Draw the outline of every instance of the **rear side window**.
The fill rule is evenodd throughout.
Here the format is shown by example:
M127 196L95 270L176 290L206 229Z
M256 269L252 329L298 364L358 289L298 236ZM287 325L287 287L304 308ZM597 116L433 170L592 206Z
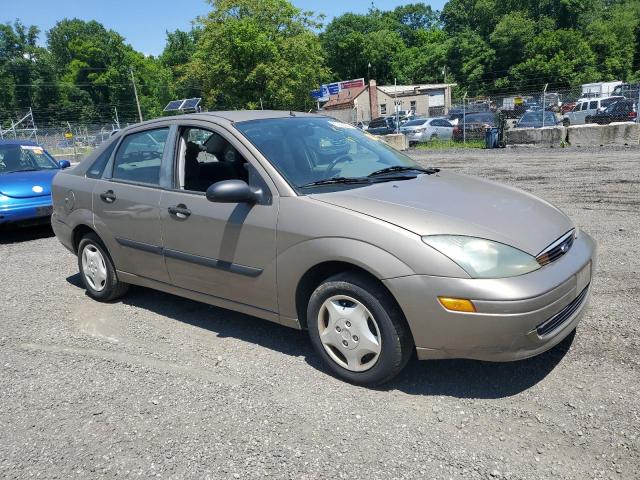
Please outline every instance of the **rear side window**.
M116 179L139 183L155 185L159 184L161 162L169 132L169 128L162 128L131 134L124 138L116 154L112 177Z
M90 178L101 178L105 168L116 146L117 142L112 142L96 159L88 171L87 170L86 176Z
M597 109L598 107L598 101L591 101L589 107L589 109Z

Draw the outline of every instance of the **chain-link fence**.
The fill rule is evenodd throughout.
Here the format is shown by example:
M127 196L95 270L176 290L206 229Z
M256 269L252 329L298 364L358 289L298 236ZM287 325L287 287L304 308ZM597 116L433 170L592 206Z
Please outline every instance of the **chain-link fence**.
M502 131L519 126L542 127L557 125L571 126L588 123L600 123L595 117L598 112L602 112L615 102L624 100L627 107L617 116L612 117L612 121L638 121L638 107L640 103L640 84L629 84L618 82L602 82L584 85L574 88L558 90L542 86L536 90L486 93L486 95L468 96L459 87L453 90L450 103L440 106L430 107L422 117L445 117L454 125L453 140L462 141L484 139L488 128L498 128ZM71 119L53 124L41 124L30 110L21 116L11 119L0 119L0 139L19 139L36 141L56 157L78 161L107 139L116 131L129 125L129 123L78 122ZM320 112L360 126L367 123L359 119L354 108L329 112ZM410 118L409 112L404 112Z

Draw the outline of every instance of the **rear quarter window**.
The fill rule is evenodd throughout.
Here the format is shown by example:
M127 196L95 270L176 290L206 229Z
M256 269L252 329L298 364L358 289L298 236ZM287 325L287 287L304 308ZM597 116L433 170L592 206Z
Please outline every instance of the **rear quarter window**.
M117 141L113 141L101 154L100 153L89 169L86 174L87 177L92 178L101 178L103 174L105 168L116 146Z

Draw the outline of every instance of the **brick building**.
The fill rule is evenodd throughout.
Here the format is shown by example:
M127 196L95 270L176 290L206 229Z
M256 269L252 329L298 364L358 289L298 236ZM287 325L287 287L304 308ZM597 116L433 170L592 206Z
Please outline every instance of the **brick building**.
M398 104L397 109L401 111L414 111L417 116L428 117L446 115L451 107L451 89L456 84L434 84L378 86L375 80L371 80L366 86L342 90L339 94L330 96L328 101L321 107L321 112L338 119L350 123L369 121L377 117L395 114L394 101Z

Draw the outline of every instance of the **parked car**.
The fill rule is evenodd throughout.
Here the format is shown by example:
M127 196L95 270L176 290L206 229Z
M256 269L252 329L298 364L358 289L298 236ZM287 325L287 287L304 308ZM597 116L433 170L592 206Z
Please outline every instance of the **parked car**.
M364 131L368 131L369 121L360 121L355 124L355 126L358 128Z
M622 96L608 96L610 97L596 98L583 98L579 99L572 111L571 111L562 116L562 125L567 126L585 124L586 122L586 117L594 115L599 110L603 110L611 104L624 99Z
M452 139L453 126L448 120L441 118L428 118L426 119L418 119L412 120L406 123L400 128L400 132L405 134L410 144L418 143L436 139Z
M476 113L464 115L464 118L460 119L458 125L454 127L453 134L453 139L457 141L477 139L485 139L486 130L496 126L496 114L489 112L485 112L483 113Z
M370 122L368 127L367 132L374 135L383 135L392 134L396 132L395 118L391 116L384 117L379 117L374 119Z
M636 121L637 115L636 103L632 100L621 100L610 105L604 111L599 111L594 115L586 117L586 123L607 124L614 122L623 122Z
M551 348L576 329L589 296L595 249L594 241L557 208L515 188L445 170L420 167L410 158L352 126L314 114L256 110L207 113L161 118L129 127L106 142L77 166L54 177L52 226L60 242L78 258L79 275L90 298L109 302L125 294L131 283L242 312L296 328L307 329L316 352L336 376L357 384L381 384L399 373L415 351L419 359L457 357L502 361L531 357ZM330 149L326 155L322 143L348 145L348 151ZM321 168L316 161L322 156L330 162ZM199 145L190 140L206 137Z
M531 111L525 112L516 125L517 128L540 128L544 126L555 126L561 123L552 111L545 111L539 110L537 111Z
M0 140L0 225L48 222L52 212L51 187L52 178L61 170L70 166L70 162L66 160L57 161L41 146L34 142L17 140Z
M476 110L469 110L465 111L462 109L455 108L457 109L450 109L449 114L447 119L454 127L458 125L461 121L465 115L471 115L477 113L482 113Z
M563 102L561 106L560 107L560 114L563 115L571 111L575 108L576 104L576 102L572 101L566 101L568 102Z
M612 90L612 95L617 96L623 96L628 99L633 100L637 102L640 96L640 83L628 84L630 83L624 83L617 86Z

